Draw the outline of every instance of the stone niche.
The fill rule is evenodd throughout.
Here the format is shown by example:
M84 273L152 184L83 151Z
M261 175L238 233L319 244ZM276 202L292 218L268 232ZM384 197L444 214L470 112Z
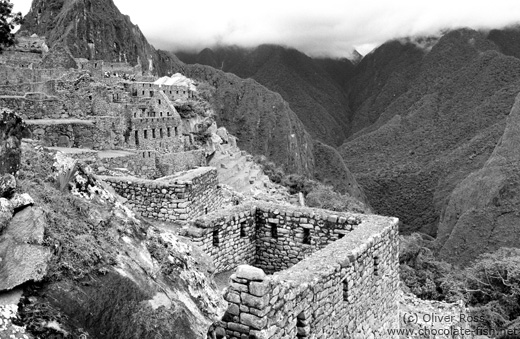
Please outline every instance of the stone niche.
M217 338L282 338L391 338L386 329L398 328L398 305L395 296L398 291L398 241L397 218L359 215L288 206L279 206L267 203L257 203L237 206L227 211L219 211L197 219L184 233L212 257L218 272L239 268L231 277L225 296L229 306L226 314L220 322L215 323L211 331Z

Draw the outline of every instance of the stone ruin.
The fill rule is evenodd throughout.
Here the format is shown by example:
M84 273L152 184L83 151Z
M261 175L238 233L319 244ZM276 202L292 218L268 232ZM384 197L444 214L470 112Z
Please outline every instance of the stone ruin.
M398 222L396 218L338 213L322 210L258 202L239 206L225 211L219 211L197 219L184 229L185 235L212 257L218 272L237 269L230 277L230 283L224 295L229 307L221 321L215 324L208 338L389 338L386 329L398 328L398 300L395 296L399 289L398 264Z
M377 216L358 215L256 201L228 207L221 188L223 182L241 191L251 187L264 188L268 181L249 155L237 147L235 138L204 116L181 117L176 107L197 100L196 87L163 79L156 80L141 71L140 66L94 60L76 59L74 68L64 50L59 51L65 64L50 65L42 61L50 52L43 39L33 36L0 56L0 105L22 115L32 138L49 148L90 164L96 173L126 200L126 205L144 217L161 221L183 223L182 233L211 257L218 273L231 274L224 296L229 306L222 320L214 324L208 333L209 338L390 338L384 330L399 327L396 294L398 290L398 252L397 219ZM204 132L212 137L202 142L196 141ZM16 170L2 168L2 172Z

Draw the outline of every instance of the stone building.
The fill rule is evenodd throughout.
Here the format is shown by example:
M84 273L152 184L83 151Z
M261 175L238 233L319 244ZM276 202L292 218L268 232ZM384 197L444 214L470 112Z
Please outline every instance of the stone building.
M398 240L397 219L377 216L357 215L297 207L288 207L260 202L236 207L230 210L217 212L198 218L184 233L213 258L217 271L222 272L238 268L231 278L225 296L229 304L227 313L213 330L217 338L287 338L391 338L385 330L398 327L398 301L394 297L398 290Z

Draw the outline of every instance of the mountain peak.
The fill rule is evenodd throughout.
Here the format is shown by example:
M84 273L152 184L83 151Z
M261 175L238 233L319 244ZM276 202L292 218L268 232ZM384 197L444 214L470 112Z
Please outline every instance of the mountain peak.
M121 13L112 0L93 0L85 1L75 0L71 1L61 0L34 0L19 33L23 34L45 36L50 47L62 43L69 48L74 57L95 60L103 60L111 62L125 62L135 66L139 62L145 71L158 72L155 68L158 60L155 49L149 44L137 25L133 24L128 16Z

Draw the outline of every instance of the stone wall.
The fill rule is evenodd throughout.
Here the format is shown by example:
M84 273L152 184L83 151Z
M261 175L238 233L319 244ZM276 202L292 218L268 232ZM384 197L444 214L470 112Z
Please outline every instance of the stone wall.
M239 267L232 277L225 297L229 304L228 310L222 321L216 324L217 332L230 338L391 338L385 330L398 327L398 305L395 296L398 291L398 220L394 218L343 213L292 206L283 206L262 202L241 205L200 217L184 229L184 233L205 252L212 257L218 273ZM238 266L242 264L249 264L255 266ZM276 272L268 276L266 272Z
M280 206L263 202L257 202L252 205L246 204L227 211L212 213L195 221L192 226L192 230L188 232L193 241L201 246L203 250L213 258L218 272L232 269L241 264L247 263L263 269L267 272L271 273L288 268L320 249L350 233L360 222L359 218L347 213L333 213L329 211L295 206ZM252 241L251 245L255 248L255 257L243 256L241 248L245 240L237 234L238 220L242 223L252 223L255 227L247 230L247 237ZM219 256L215 256L214 239L216 233L220 243L225 244L227 250L223 251L217 250ZM250 210L255 212L245 220L241 213Z
M5 64L11 66L25 68L31 68L41 62L42 58L42 54L40 53L23 52L17 51L4 51L0 56L0 64Z
M143 150L127 156L115 157L103 157L96 163L104 167L112 169L119 168L124 168L137 175L149 179L155 179L163 176L157 167L157 158L159 154L156 150Z
M206 166L206 160L204 150L194 150L191 151L172 153L161 154L159 157L159 165L164 175L169 175L181 171L186 171L193 168Z
M89 71L92 76L96 78L102 78L104 74L103 73L104 60L91 60L76 58L76 62L78 65L79 69L85 70Z
M184 139L180 133L179 124L179 120L175 116L157 117L133 118L132 121L132 130L130 134L128 143L131 147L139 149L154 149L175 152L184 151Z
M135 175L149 179L156 179L166 176L170 176L178 172L187 171L194 168L206 166L204 151L200 150L176 153L161 153L155 150L139 150L125 156L105 157L101 157L97 162L97 164L108 169L125 168Z
M194 94L188 87L182 86L157 85L152 82L135 82L128 84L129 90L133 96L144 98L155 96L157 91L162 91L169 99L173 101L178 100L186 100L194 97Z
M100 177L113 187L118 194L128 199L128 206L145 217L165 221L189 220L221 208L223 201L221 191L218 187L217 173L215 168L207 167L201 167L181 174L156 180L149 180L126 177Z
M0 95L5 96L5 95L10 96L23 96L27 93L36 92L44 93L48 95L56 95L56 80L50 80L50 81L31 83L26 83L7 85L0 85Z
M142 73L142 69L140 65L134 67L127 63L121 62L104 62L102 66L103 73L106 72L112 75L116 73L121 76L124 74L129 75L141 75Z
M21 67L15 67L7 65L0 64L0 84L6 85L20 83L38 82L42 82L55 79L58 79L66 74L70 70L62 69L36 69Z
M257 240L257 254L255 265L270 273L289 268L311 254L333 242L349 234L360 221L356 218L346 213L331 213L330 211L290 207L282 209L272 206L267 206L258 209L256 218Z
M66 113L63 102L56 97L47 96L43 93L39 93L36 97L30 93L23 96L0 96L0 106L7 108L24 115L28 119L56 118L60 118L62 114Z
M229 338L320 338L324 339L365 338L393 338L385 330L398 328L398 300L396 296L399 289L398 266L398 240L397 219L373 216L362 216L362 223L354 228L347 236L334 242L288 269L268 277L261 269L248 266L240 266L231 278L231 283L225 295L228 305L228 310L219 325Z
M97 150L120 149L125 147L123 132L124 125L122 125L121 119L110 117L96 117L96 120L80 120L74 119L68 120L64 119L58 120L26 120L27 124L33 139L42 141L44 146L55 147L80 148L88 148Z
M256 235L255 222L257 211L256 205L250 204L243 204L229 209L217 211L207 215L198 218L192 223L192 227L185 229L186 235L207 254L211 256L217 272L224 272L235 268L242 263L254 264L256 259Z

